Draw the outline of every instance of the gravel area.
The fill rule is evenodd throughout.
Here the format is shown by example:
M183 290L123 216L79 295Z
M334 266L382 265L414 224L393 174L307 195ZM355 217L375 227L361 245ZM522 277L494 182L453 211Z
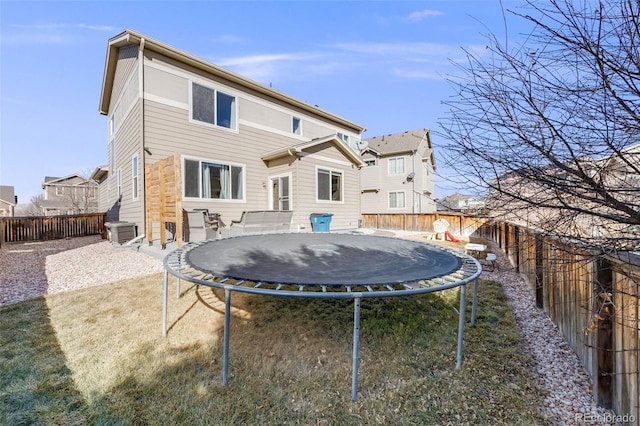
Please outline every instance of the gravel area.
M16 244L5 244L0 250L0 306L49 294L78 289L161 272L163 268L161 259L130 248L118 248L98 236L43 242ZM613 413L600 408L595 404L591 390L591 380L561 335L558 329L540 309L536 308L533 296L524 281L517 275L500 250L494 247L492 251L497 254L497 268L493 271L483 271L483 278L501 282L512 306L518 324L537 365L537 371L542 387L549 393L544 402L544 410L551 420L557 425L606 425L617 424L612 419Z
M55 293L89 287L141 276L162 272L163 268L161 260L130 248L117 247L97 236L92 236L63 240L10 244L4 244L0 250L0 306Z
M591 389L592 384L590 378L582 366L576 354L572 351L559 330L542 310L536 307L534 296L524 281L515 271L501 250L494 245L491 251L497 255L496 267L494 271L483 270L482 278L500 282L509 300L518 324L531 354L536 361L537 373L542 387L549 393L544 400L544 411L555 424L562 425L615 425L615 413L596 406Z

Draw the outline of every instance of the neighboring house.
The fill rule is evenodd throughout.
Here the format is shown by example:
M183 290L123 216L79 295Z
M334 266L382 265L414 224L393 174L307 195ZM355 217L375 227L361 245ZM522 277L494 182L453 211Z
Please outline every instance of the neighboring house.
M220 215L224 224L240 218L243 210L293 210L293 229L310 230L310 213L333 213L331 229L357 228L360 217L360 169L363 164L353 146L360 141L364 127L134 31L128 30L109 40L108 44L99 111L108 118L108 166L98 171L101 178L100 211L107 211L108 220L118 220L136 223L140 235L147 227L145 212L154 207L145 205L145 167L177 153L180 157L181 187L177 189L184 210L203 208Z
M416 130L365 139L361 145L362 149L362 158L366 166L362 171L361 181L362 207L362 213L429 213L437 211L433 196L434 188L434 173L436 169L436 163L428 128Z
M17 197L14 192L14 186L0 186L0 217L13 217L15 213L15 207L17 203Z
M640 250L640 225L637 218L640 213L640 144L600 158L583 157L568 163L566 169L551 164L510 171L500 176L492 185L506 188L501 192L493 189L486 198L487 209L491 217L516 224L533 227L552 235L577 238L595 245L604 244L611 250Z
M439 210L440 208L452 211L465 212L477 212L485 207L484 199L458 193L456 193L439 200Z
M48 216L71 214L93 213L98 211L98 184L91 179L87 179L77 174L73 174L65 177L46 177L42 187L44 191L43 210L43 215Z

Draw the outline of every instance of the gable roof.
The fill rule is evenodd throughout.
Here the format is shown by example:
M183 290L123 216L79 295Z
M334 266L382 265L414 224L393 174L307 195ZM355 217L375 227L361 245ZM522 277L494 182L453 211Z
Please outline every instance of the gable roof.
M349 160L358 167L364 166L361 157L351 148L344 143L336 134L333 134L328 136L313 139L309 141L296 144L265 153L261 158L265 162L288 156L295 156L307 149L326 143L331 143Z
M43 190L47 185L59 185L78 186L85 185L92 182L91 180L84 177L78 174L73 174L63 177L54 177L46 176L43 184L42 185ZM79 179L79 181L75 183L69 183L67 182L75 179Z
M11 206L15 206L16 204L16 199L15 195L14 188L13 186L0 186L0 201L1 201Z
M364 132L367 128L335 115L318 107L294 98L233 72L192 55L130 29L127 29L122 33L110 39L108 45L105 63L99 109L100 114L107 115L111 99L112 92L118 57L118 49L123 46L130 45L137 45L142 49L149 50L193 67L197 69L255 91L312 114L334 122L358 133Z
M430 132L428 128L420 129L385 135L364 139L369 145L364 151L370 151L381 156L386 156L407 153L413 153L420 145L425 140L428 151L424 154L429 156L426 159L431 161L434 171L436 167L435 157L433 152L433 148L430 136Z

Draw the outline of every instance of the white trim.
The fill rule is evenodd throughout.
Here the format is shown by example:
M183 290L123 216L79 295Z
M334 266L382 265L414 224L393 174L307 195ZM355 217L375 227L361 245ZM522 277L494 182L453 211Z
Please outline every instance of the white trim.
M270 186L271 182L275 179L279 179L283 177L289 177L289 202L290 210L293 210L293 172L286 172L288 173L283 173L275 175L268 176L268 210L272 210L274 204L272 187Z
M181 155L181 167L183 171L182 176L181 188L183 200L194 201L216 202L231 203L247 203L247 168L246 164L218 160L188 155ZM200 171L199 169L198 184L198 189L199 197L187 197L185 194L185 183L186 173L184 173L185 165L185 160L197 161L201 164L203 162L236 167L242 168L243 179L242 180L242 191L243 199L235 199L231 198L227 199L211 198L203 198L201 195L201 180Z
M387 192L387 208L390 210L399 210L406 209L407 205L407 191L401 190L390 190L388 191ZM390 205L390 196L393 192L395 194L402 193L404 196L404 204L403 206L399 206L393 207Z
M302 142L306 142L310 139L292 133L289 131L284 131L257 123L249 121L245 119L240 119L239 122L241 125L265 131L298 140Z
M139 198L140 189L139 191L140 181L140 164L138 152L131 156L131 170L132 176L131 174L132 192L132 200L137 201ZM135 169L134 166L134 158L135 160Z
M349 167L356 166L351 162L345 161L331 158L316 154L312 154L301 152L297 154L297 155L301 157L306 157L311 159L318 160L326 162L343 166Z
M404 156L393 156L395 157L391 157L387 158L387 174L390 176L395 176L402 175L406 173L407 165L406 157ZM403 170L400 172L396 172L392 173L391 170L390 163L391 165L391 160L399 160L397 159L402 159L403 163Z
M151 62L145 58L145 65L188 80L189 88L189 92L191 89L191 82L195 82L204 86L208 86L216 88L221 87L223 92L233 95L238 99L242 98L255 103L292 116L295 115L303 121L307 121L327 128L331 131L340 132L350 136L351 142L356 142L361 139L362 133L357 133L342 127L338 127L328 120L324 121L316 119L309 114L302 114L298 111L292 108L283 108L276 104L264 100L264 99L250 94L245 91L239 91L229 86L222 84L212 84L211 80L200 78L196 75L185 71L176 69L156 62ZM283 134L291 136L299 136L285 131ZM261 125L256 123L253 127L260 128ZM190 104L191 100L189 98L189 104L186 108L190 108ZM244 121L244 125L250 125L248 122ZM238 125L241 121L238 115ZM275 129L268 129L275 132ZM145 92L145 98L148 98Z
M221 90L210 82L202 83L193 79L189 79L188 86L188 118L190 123L231 132L235 133L239 133L239 97L231 91ZM214 91L214 118L215 124L210 123L197 120L193 118L193 84L196 84L207 89ZM234 100L233 104L234 110L234 127L225 127L217 124L218 93L220 93L233 98Z
M345 192L344 190L345 186L345 180L346 174L343 169L336 169L329 167L319 165L315 165L315 199L316 203L325 204L344 204ZM330 184L331 182L331 173L340 173L341 177L341 189L340 187L341 198L339 201L329 200L323 200L319 199L318 188L318 171L321 170L330 171Z
M170 106L188 111L189 111L189 104L183 102L177 101L167 98L149 93L150 92L145 92L144 96L146 101L147 100L153 101L165 105Z

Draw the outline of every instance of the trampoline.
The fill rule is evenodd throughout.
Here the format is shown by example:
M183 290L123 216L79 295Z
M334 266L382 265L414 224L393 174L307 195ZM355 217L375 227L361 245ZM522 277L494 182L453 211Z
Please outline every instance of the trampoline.
M167 331L168 275L177 277L177 297L179 297L181 280L201 285L223 289L225 293L225 306L222 383L228 382L229 330L232 293L236 291L268 296L319 298L346 298L354 300L353 362L352 377L352 400L357 401L361 298L408 296L440 291L460 286L457 359L456 368L461 367L465 319L466 285L474 281L471 326L475 324L478 278L482 270L478 261L464 252L411 240L371 235L324 233L281 233L249 235L190 243L169 253L165 258L162 327L163 337Z

